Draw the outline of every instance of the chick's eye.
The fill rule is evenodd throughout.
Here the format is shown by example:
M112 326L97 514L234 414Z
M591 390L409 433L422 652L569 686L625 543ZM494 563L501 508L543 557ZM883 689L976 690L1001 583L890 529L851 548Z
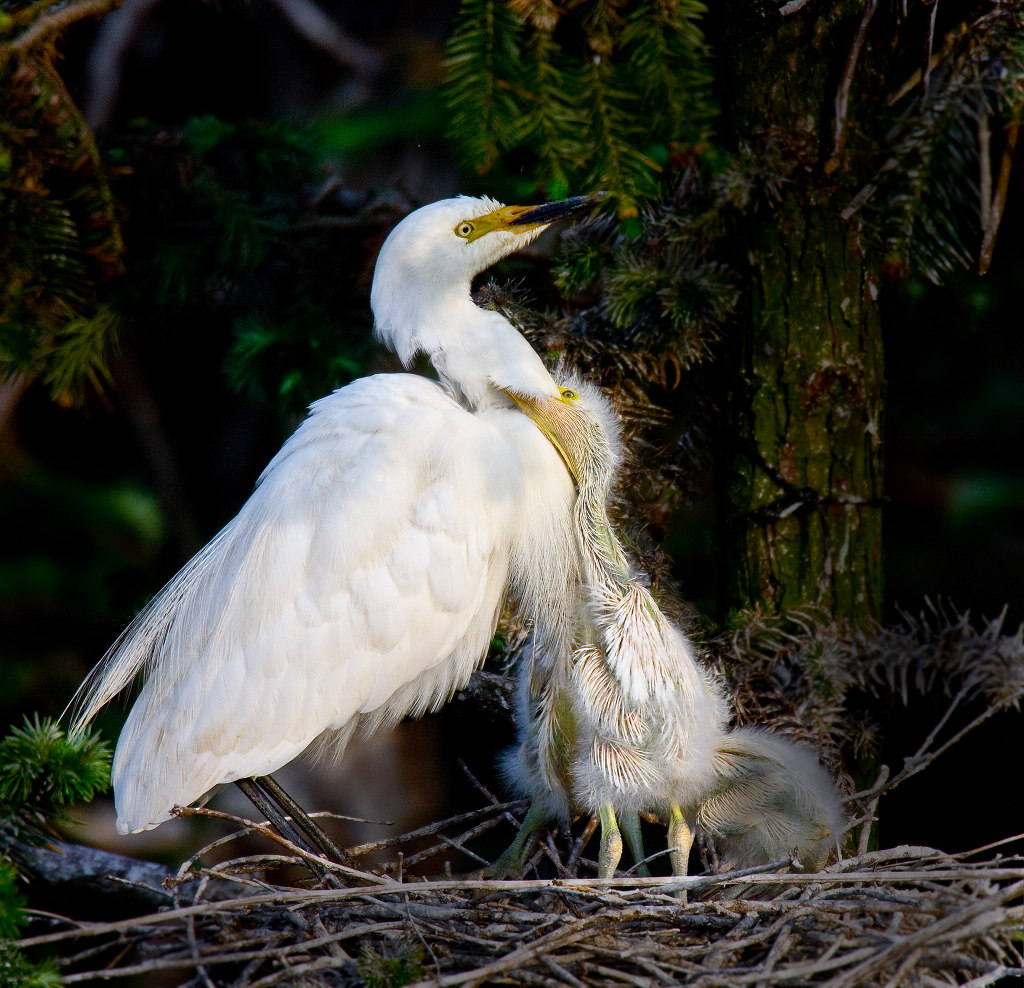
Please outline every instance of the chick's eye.
M577 393L568 388L559 388L561 396L565 401L574 401L578 399Z
M467 238L472 234L474 227L472 223L464 221L456 226L454 231L456 235L461 238Z

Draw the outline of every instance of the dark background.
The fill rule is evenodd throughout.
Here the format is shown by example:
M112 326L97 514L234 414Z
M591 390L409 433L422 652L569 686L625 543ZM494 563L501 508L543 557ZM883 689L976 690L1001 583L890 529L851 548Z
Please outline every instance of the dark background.
M39 385L28 390L0 444L0 510L5 523L0 562L0 718L15 724L27 710L59 716L80 682L137 608L238 509L268 459L297 422L294 411L231 387L224 369L230 333L215 320L174 324L154 310L152 321L126 326L111 389L78 408L58 408ZM887 621L920 609L927 597L993 620L1004 611L1007 633L1024 620L1024 359L1021 306L1024 289L1024 205L1018 166L991 270L984 278L962 271L941 288L915 279L886 286L880 299L885 324L888 383L885 430L887 470L886 551ZM445 134L440 62L455 3L323 4L342 29L380 53L379 72L350 72L302 40L269 4L168 2L155 5L134 35L100 140L112 146L134 129L172 134L192 117L211 113L228 120L297 118L329 112L369 124L324 167L354 198L396 186L409 206L461 192L487 191L487 179L462 173ZM481 798L456 763L462 756L489 787L500 788L492 756L512 732L459 706L346 754L340 765L290 768L281 778L306 805L412 826L451 810L478 805ZM883 803L882 843L932 844L954 852L997 839L1017 831L1021 805L1007 764L1020 764L1020 719L1003 714ZM710 611L714 606L712 522L700 504L678 517L669 541L684 594ZM921 698L908 710L892 705L882 757L896 768L943 710L942 698ZM87 106L98 81L88 67L96 26L79 26L67 38L62 70L72 92ZM108 804L90 811L82 839L139 853L182 837L183 824L170 824L148 837L117 841ZM361 263L348 258L356 334L368 328L367 271L379 241L370 231ZM393 366L369 347L358 358L365 370ZM140 230L129 206L125 226L129 259ZM146 196L137 176L121 178L135 203ZM121 714L111 710L100 725L114 739ZM395 831L356 826L345 840ZM230 793L225 805L248 813L242 798ZM952 790L971 810L951 811Z

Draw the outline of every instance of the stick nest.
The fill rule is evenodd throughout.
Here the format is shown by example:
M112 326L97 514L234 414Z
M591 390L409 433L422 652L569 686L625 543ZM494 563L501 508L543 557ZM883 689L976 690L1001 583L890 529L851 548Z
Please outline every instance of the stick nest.
M266 871L301 862L295 854L235 858L211 868L186 866L167 885L167 908L117 923L49 923L62 928L24 940L22 946L77 947L65 960L65 983L158 972L176 984L262 988L272 985L434 985L523 984L616 986L813 984L830 986L991 984L1003 976L1024 975L1019 948L1024 887L1024 857L979 860L908 846L847 858L814 875L784 865L680 880L624 878L605 880L569 878L511 882L449 878L404 881L401 857L383 875L328 868L338 887L299 888L267 881ZM507 807L491 806L467 830L464 817L434 827L438 847L460 846L479 832L481 823L501 819ZM678 898L685 886L689 904Z
M23 949L59 953L65 984L156 974L162 983L210 988L288 986L541 984L562 986L751 985L903 986L988 985L1008 977L1024 977L1024 863L1019 836L954 856L921 846L868 851L880 796L919 772L997 711L1016 708L1024 691L1024 632L1005 633L1001 619L977 624L949 608L930 607L894 628L847 632L806 615L785 625L752 616L743 631L706 642L706 658L730 684L738 721L754 720L814 742L828 763L865 744L848 697L905 698L916 691L947 698L946 708L920 745L892 775L883 764L873 785L846 798L850 819L844 856L820 873L803 873L794 860L736 873L705 874L683 879L622 877L601 881L586 854L587 823L540 840L525 881L452 877L483 862L472 846L485 832L505 826L509 841L527 804L500 802L476 781L483 807L398 837L350 848L349 868L313 857L260 824L202 808L181 811L226 819L233 831L197 852L174 873L157 869L142 877L116 856L67 845L50 865L65 878L76 868L136 893L130 918L104 923L37 914ZM510 683L500 675L482 674L470 692L471 702L504 708ZM253 853L237 841L254 833L274 842L275 854ZM386 863L371 871L361 864L370 854ZM47 868L38 853L30 868L41 875ZM440 877L410 877L412 867Z

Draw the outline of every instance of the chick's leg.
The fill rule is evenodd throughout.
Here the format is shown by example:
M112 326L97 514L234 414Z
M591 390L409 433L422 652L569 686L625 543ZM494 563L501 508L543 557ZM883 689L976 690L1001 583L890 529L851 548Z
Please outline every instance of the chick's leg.
M693 840L693 833L678 803L671 803L668 830L668 844L673 875L677 877L683 877L687 876L689 856ZM679 893L678 898L685 903L687 897L685 889Z
M621 858L623 846L622 836L617 823L615 813L611 804L607 804L599 809L601 832L598 878L609 878L614 877L615 871Z
M494 863L484 869L482 875L486 878L521 878L525 864L537 840L537 833L548 820L548 812L539 800L533 800L513 842Z
M641 877L650 877L650 872L648 866L642 863L646 856L644 850L639 815L635 813L629 813L620 817L619 823L627 845L633 857L635 864L634 873Z

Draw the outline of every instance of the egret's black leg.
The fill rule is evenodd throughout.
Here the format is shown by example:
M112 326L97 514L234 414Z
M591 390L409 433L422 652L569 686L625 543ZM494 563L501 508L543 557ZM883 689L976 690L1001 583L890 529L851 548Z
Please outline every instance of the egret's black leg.
M320 850L312 845L291 822L271 795L259 784L269 777L260 777L236 780L235 784L283 837L308 853L316 855L321 854ZM305 862L310 870L321 880L333 886L340 886L339 882L330 872L313 862Z
M291 822L301 833L324 857L339 864L351 865L352 861L309 816L305 811L280 785L273 777L267 776L255 777L252 781L268 796L291 818Z
M279 807L258 783L255 778L237 779L235 784L282 836L307 852L315 854L319 852L299 832L290 822Z

